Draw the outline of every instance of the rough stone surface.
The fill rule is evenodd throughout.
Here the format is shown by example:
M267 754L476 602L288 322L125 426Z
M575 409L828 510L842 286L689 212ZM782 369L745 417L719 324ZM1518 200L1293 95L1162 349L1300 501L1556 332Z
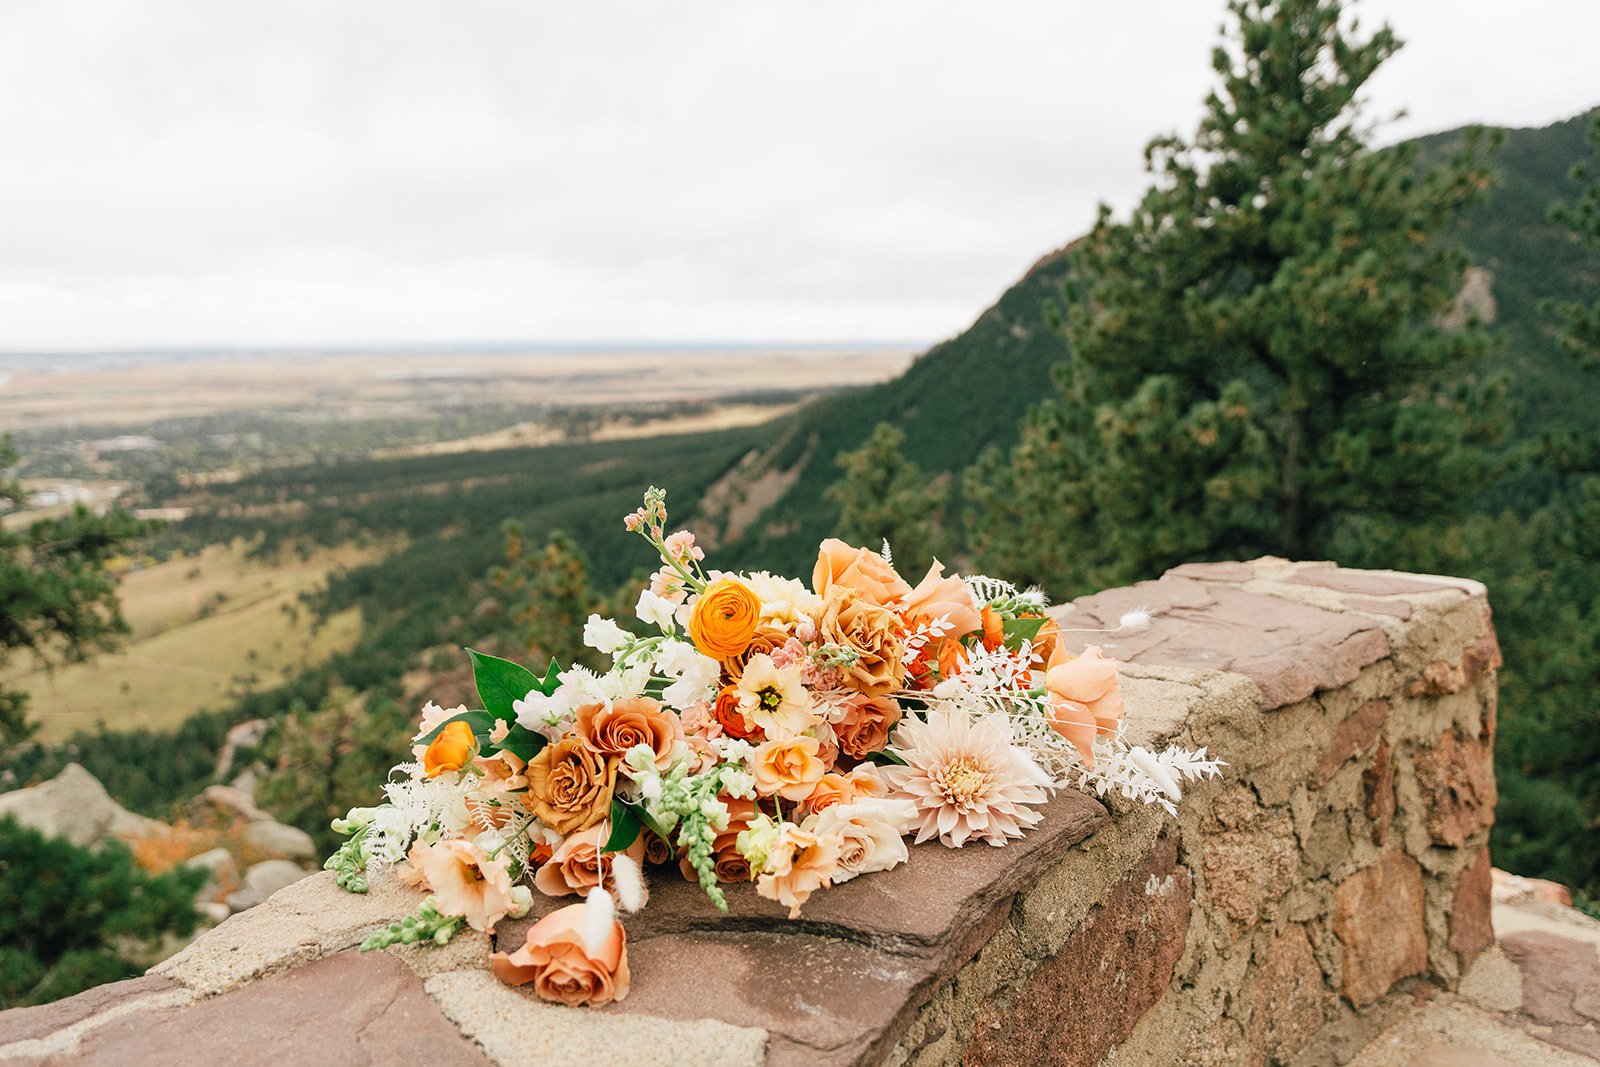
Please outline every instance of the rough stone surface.
M1377 621L1355 614L1330 611L1272 596L1247 592L1228 585L1210 585L1190 579L1172 576L1079 599L1057 617L1064 627L1112 628L1126 611L1145 606L1155 615L1150 629L1134 635L1109 635L1102 643L1108 656L1132 663L1227 671L1244 675L1257 685L1262 710L1272 710L1353 681L1363 668L1389 655L1389 640Z
M1249 1018L1246 1033L1246 1044L1252 1062L1286 1062L1308 1042L1325 1021L1333 998L1325 986L1323 973L1316 961L1310 939L1303 924L1291 924L1271 941L1256 971L1255 983L1247 995Z
M1264 809L1246 786L1238 783L1224 788L1202 819L1202 870L1212 905L1241 929L1251 927L1263 917L1272 918L1277 912L1277 901L1292 887L1300 873L1300 851L1289 813Z
M0 794L0 819L10 814L20 823L47 835L64 837L78 846L89 846L109 838L141 838L161 827L160 823L127 811L114 801L95 777L77 763L70 763L54 778L35 786Z
M1311 788L1320 789L1330 780L1336 771L1348 761L1371 752L1389 715L1391 703L1384 699L1375 699L1362 704L1355 713L1339 724L1332 743L1317 766L1309 781Z
M254 864L246 870L241 888L227 897L228 906L235 911L242 911L265 902L272 894L307 877L310 873L296 863L286 860L272 859Z
M178 988L170 981L155 974L113 983L94 988L65 999L44 1005L14 1009L0 1014L0 1046L16 1042L40 1038L64 1029L121 1004Z
M488 1067L490 1061L447 1020L423 989L422 982L398 961L376 954L361 956L351 951L318 961L230 994L176 1008L127 1017L97 1029L84 1038L72 1057L73 1064L119 1066L136 1063L209 1067L220 1064L241 1065L419 1063Z
M1400 979L1427 971L1427 937L1424 925L1424 903L1421 869L1415 861L1400 852L1389 852L1375 865L1364 869L1343 882L1335 892L1336 908L1332 929L1343 948L1341 994L1357 1008L1378 1000Z
M455 972L428 979L426 989L461 1030L475 1040L500 1067L595 1067L602 1064L626 1064L630 1067L674 1067L683 1063L713 1067L762 1067L766 1036L760 1029L733 1026L709 1020L675 1021L610 1009L589 1011L548 1004L502 984L485 972ZM632 1002L631 995L617 1010Z
M1492 825L1497 792L1493 774L1491 753L1484 743L1473 737L1464 738L1452 728L1440 736L1434 746L1417 754L1415 758L1418 780L1427 804L1426 826L1435 843L1458 848Z
M1522 971L1522 1000L1530 1031L1544 1040L1583 1055L1600 1059L1600 958L1594 945L1537 930L1509 935L1502 940L1503 951Z
M1450 590L1459 590L1460 586L1452 582L1429 580L1415 575L1328 567L1301 569L1286 580L1294 584L1310 586L1366 596L1394 596Z
M1397 805L1391 751L1386 741L1380 739L1372 765L1364 771L1362 780L1365 799L1365 813L1371 824L1372 842L1377 845L1384 844L1396 813Z
M1459 876L1453 897L1449 920L1450 930L1449 947L1458 957L1464 971L1495 938L1491 915L1492 899L1492 876L1488 848L1479 849L1477 857Z
M1066 944L1006 998L993 1000L979 1018L965 1053L966 1064L1024 1064L1093 1065L1131 1032L1137 1020L1164 995L1186 940L1192 887L1187 869L1176 865L1176 840L1168 836L1132 876L1114 886Z

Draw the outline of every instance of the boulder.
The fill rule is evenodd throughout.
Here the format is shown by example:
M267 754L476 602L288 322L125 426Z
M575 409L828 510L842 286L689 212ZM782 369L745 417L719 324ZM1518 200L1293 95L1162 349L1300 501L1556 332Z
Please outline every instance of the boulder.
M198 824L230 823L239 820L251 822L271 821L271 816L257 806L249 794L232 786L224 785L210 785L186 804L186 813L190 819Z
M262 903L274 893L307 877L310 873L294 863L278 858L257 863L245 870L243 887L227 897L227 906L234 912L242 911Z
M227 849L218 847L184 861L186 866L204 868L210 876L197 892L195 898L198 905L219 900L222 896L235 890L240 884L240 873L234 857Z
M165 827L160 822L127 811L111 798L97 778L76 763L70 763L54 778L38 785L0 795L0 819L10 814L20 823L48 835L63 837L77 845L88 847L110 838L131 839L143 837Z
M317 857L317 849L311 836L299 829L269 820L252 822L247 825L242 836L244 846L251 853L266 859L302 861L314 861Z

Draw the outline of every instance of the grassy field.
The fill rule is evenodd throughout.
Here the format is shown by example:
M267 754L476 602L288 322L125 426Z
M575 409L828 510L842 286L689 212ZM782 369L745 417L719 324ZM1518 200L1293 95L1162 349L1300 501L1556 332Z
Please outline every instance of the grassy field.
M56 741L101 722L114 729L140 727L171 728L201 709L222 707L247 690L271 687L355 644L361 634L360 612L354 609L338 612L314 628L312 614L299 605L300 595L322 588L331 572L369 562L377 553L346 548L320 550L304 561L288 554L275 563L249 559L243 546L235 542L127 574L121 587L124 610L133 632L120 652L49 673L34 670L11 676L31 695L29 714L41 727L41 740Z

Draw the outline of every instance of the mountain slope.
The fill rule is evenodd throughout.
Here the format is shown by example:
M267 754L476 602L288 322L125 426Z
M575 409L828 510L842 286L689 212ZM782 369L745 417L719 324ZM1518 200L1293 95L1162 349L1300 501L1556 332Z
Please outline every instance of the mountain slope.
M805 572L817 544L837 523L837 509L821 495L839 476L833 460L842 451L858 447L880 420L895 423L906 432L905 452L931 477L959 474L991 442L1007 445L1015 439L1017 421L1051 388L1050 367L1067 357L1067 345L1049 325L1048 307L1059 300L1068 267L1067 249L1044 257L960 335L927 351L897 380L869 389L819 400L796 415L781 438L762 456L759 467L790 470L793 482L738 542L722 551L723 563ZM1543 296L1578 297L1600 282L1600 258L1546 219L1551 200L1573 197L1578 186L1567 177L1572 164L1587 154L1584 138L1595 111L1541 128L1508 130L1493 163L1500 179L1487 204L1468 219L1459 236L1476 265L1486 268L1504 343L1485 369L1509 373L1520 409L1514 436L1531 436L1553 427L1577 425L1600 411L1600 378L1579 372L1561 352L1536 307ZM1417 139L1424 160L1442 158L1459 142L1463 131L1454 130Z

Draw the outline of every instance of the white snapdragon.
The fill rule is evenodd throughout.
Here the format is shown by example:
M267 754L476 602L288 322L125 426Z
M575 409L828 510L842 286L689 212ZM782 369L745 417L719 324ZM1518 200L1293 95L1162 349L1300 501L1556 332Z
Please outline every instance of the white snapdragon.
M676 627L675 613L678 607L671 601L646 589L641 592L635 607L635 612L641 621L654 626L667 633L673 633Z
M682 641L668 640L659 647L654 658L656 670L661 674L676 680L663 691L662 700L670 706L681 708L707 697L708 693L716 687L720 679L722 668L720 663L700 653L693 645Z
M583 641L585 645L606 654L614 654L624 648L632 637L614 621L591 613L586 622L583 632Z
M755 776L749 772L733 770L724 770L722 776L723 789L727 795L737 799L756 799Z
M724 763L747 764L754 751L754 747L748 741L725 735L711 740L709 744Z
M630 699L643 695L651 677L650 664L642 661L623 667L618 667L598 679L599 702L608 706L614 701Z
M531 690L523 698L512 701L517 724L530 731L542 733L568 720L577 704L571 689L563 684L548 696L538 690Z

